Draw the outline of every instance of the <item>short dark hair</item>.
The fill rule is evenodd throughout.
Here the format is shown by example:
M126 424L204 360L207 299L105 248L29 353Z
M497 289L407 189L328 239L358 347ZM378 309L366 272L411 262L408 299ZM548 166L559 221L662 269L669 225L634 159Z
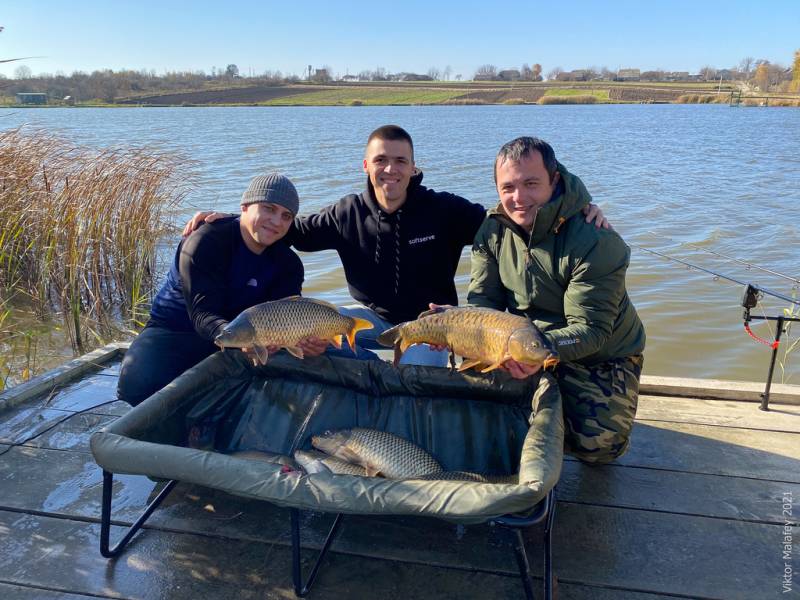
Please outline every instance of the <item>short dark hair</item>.
M548 143L536 137L523 136L515 139L504 144L500 149L496 157L494 165L494 180L496 185L497 179L496 171L498 164L507 161L518 162L524 157L529 156L534 152L539 152L542 157L545 168L548 173L551 184L557 171L557 162L554 151Z
M401 127L393 124L388 124L375 129L368 137L367 146L374 139L397 141L407 141L411 147L412 155L412 159L414 154L414 148L412 139L409 133Z

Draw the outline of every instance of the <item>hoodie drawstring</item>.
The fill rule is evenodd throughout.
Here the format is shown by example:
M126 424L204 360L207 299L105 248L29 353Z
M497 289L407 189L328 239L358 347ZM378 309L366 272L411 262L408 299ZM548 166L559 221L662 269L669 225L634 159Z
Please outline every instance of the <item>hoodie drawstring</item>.
M400 259L401 247L400 220L402 212L402 208L396 211L394 219L390 219L386 218L383 212L379 212L378 221L378 232L375 249L374 260L376 265L379 265L381 261L381 237L380 233L381 225L384 220L388 220L394 234L394 294L397 295L399 291L400 275Z

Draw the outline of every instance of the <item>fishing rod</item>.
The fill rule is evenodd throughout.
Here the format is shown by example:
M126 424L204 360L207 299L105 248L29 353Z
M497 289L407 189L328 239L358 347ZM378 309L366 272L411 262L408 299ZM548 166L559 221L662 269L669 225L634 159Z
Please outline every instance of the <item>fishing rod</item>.
M716 279L722 279L746 286L742 301L744 326L745 331L755 340L771 347L772 354L767 377L765 390L761 395L762 399L759 409L768 412L769 397L777 354L782 334L785 333L785 327L787 323L800 322L800 318L783 314L776 317L752 315L750 311L757 306L760 299L766 294L788 302L800 307L800 300L773 291L697 265L689 262L630 242L629 245L638 249L684 265L691 269L695 269L712 275ZM748 324L753 320L778 321L774 341L770 342L754 334Z
M749 269L756 269L792 282L795 284L800 284L800 279L745 261L736 257L731 256L709 249L703 247L691 242L680 242L662 234L652 231L648 231L652 235L666 239L674 243L691 247L697 250L711 254L744 265Z
M629 242L625 242L630 246L675 262L685 265L691 269L695 269L709 274L718 279L724 279L746 287L751 286L760 293L775 297L795 305L800 306L800 299L794 298L758 285L752 284L730 276L696 265L684 260Z

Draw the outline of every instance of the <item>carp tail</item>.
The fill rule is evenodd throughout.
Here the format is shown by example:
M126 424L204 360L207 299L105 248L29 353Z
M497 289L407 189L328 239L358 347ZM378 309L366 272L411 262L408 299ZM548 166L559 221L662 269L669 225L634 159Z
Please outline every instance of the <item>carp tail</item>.
M346 334L349 345L353 352L356 353L356 347L355 340L357 331L372 329L374 326L370 321L356 317L353 317L354 324L350 331Z

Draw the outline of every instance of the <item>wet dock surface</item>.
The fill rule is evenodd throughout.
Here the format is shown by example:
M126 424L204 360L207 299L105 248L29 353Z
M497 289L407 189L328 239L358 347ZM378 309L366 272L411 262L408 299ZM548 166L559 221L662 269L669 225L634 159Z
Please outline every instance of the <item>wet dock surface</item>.
M554 530L554 562L561 599L783 598L800 596L800 548L796 527L800 510L800 405L774 404L770 412L759 411L757 403L643 395L629 453L613 465L592 468L566 457L560 482ZM127 405L114 401L118 362L50 392L43 392L19 403L0 405L0 599L164 598L292 598L289 510L200 487L180 483L117 560L102 559L98 547L102 474L88 450L89 436L128 410ZM346 516L309 598L523 598L509 532L484 525L463 527L428 518ZM114 476L112 544L163 485L141 476ZM301 522L304 565L311 566L334 516L305 512ZM789 563L794 569L790 592L785 592L784 538L788 520L794 543ZM534 574L541 576L540 530L533 528L527 535Z

